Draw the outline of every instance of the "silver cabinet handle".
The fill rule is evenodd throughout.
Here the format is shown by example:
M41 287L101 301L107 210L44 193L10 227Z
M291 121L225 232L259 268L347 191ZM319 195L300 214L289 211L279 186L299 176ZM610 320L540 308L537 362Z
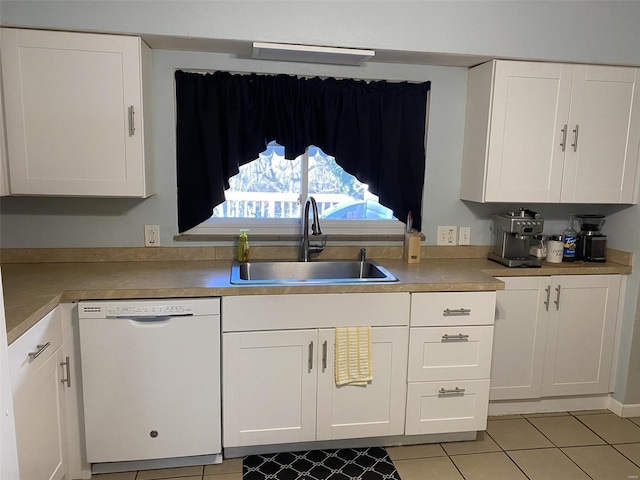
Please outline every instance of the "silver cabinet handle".
M134 106L132 105L128 107L129 132L130 137L135 135L135 120L134 116L135 116Z
M37 350L33 352L29 352L28 355L30 359L34 359L44 352L45 349L50 346L50 342L45 343L47 344L43 344L37 345Z
M313 368L313 356L314 348L313 341L309 343L308 360L308 367L309 373Z
M327 350L328 346L327 341L325 341L323 342L322 361L322 367L323 373L326 369L327 367Z
M459 340L465 340L469 338L469 335L460 333L456 335L450 335L446 334L442 335L442 340L444 341Z
M66 383L67 388L71 388L70 369L70 360L69 356L66 356L66 358L64 362L60 362L60 366L65 367L66 367L66 378L61 378L61 383L65 384Z
M465 390L467 389L455 387L454 389L448 389L442 388L437 392L441 395L452 394L464 394Z
M549 311L550 297L551 290L551 286L550 285L545 288L546 296L546 300L543 302L545 306L546 311Z
M579 125L576 125L574 130L571 131L574 133L574 143L571 144L575 153L577 150L578 145Z
M443 316L455 316L468 315L471 313L471 309L459 308L461 309L450 309L448 308L443 311Z
M561 287L562 286L558 285L555 290L556 290L557 294L556 300L554 300L555 306L556 304L556 308L557 312L559 310L560 300L561 291Z
M562 148L562 152L565 152L566 146L566 141L568 129L567 124L564 124L564 126L561 131L563 135L561 144L560 145Z

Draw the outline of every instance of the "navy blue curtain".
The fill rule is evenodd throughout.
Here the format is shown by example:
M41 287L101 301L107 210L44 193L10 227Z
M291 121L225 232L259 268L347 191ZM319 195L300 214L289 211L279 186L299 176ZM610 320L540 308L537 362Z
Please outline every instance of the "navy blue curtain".
M221 72L205 74L176 71L178 228L182 233L212 216L213 208L225 201L224 191L229 188L228 179L239 173L239 167L256 159L272 140L285 147L285 158L293 159L302 154L309 145L315 145L334 158L344 170L369 186L369 190L403 222L412 211L415 227L420 229L425 163L425 145L426 104L431 82L419 83L375 81L370 82L342 79L301 78L285 75L244 75Z

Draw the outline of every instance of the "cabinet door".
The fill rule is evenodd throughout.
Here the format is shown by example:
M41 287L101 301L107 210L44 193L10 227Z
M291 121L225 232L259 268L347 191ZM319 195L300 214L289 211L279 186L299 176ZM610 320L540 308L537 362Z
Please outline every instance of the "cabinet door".
M223 443L225 447L303 442L315 440L316 418L317 361L316 356L318 345L317 330L292 330L282 331L224 333L223 340Z
M621 277L617 275L553 276L551 300L542 390L542 396L593 394L608 393L616 326Z
M56 480L64 478L64 467L66 447L65 421L61 413L65 411L64 400L64 388L61 375L62 350L60 346L39 368L28 377L13 394L19 469L21 479L29 480L33 479Z
M490 400L500 400L534 398L540 398L544 361L551 278L522 277L518 278L504 277L499 279L506 283L505 290L497 292L496 313L491 370Z
M567 121L571 91L572 67L567 65L523 62L502 62L498 61L495 69L487 161L485 201L556 202L560 200L564 155L563 146L563 129Z
M404 434L407 356L408 327L372 327L371 332L371 355L373 380L365 386L346 385L336 386L334 372L335 338L334 329L322 329L319 334L317 422L317 440L327 440L370 437Z
M2 29L1 53L4 67L2 72L6 114L6 123L11 193L19 194L146 197L143 149L141 62L141 39L133 37L12 29Z
M638 90L638 69L580 65L575 67L571 100L571 111L569 121L569 138L564 171L561 201L577 203L634 203L638 200L634 198L640 140L640 94Z

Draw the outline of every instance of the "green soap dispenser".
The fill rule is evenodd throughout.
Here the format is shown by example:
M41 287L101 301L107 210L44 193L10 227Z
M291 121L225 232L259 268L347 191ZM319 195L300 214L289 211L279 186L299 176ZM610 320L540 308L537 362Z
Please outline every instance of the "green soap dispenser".
M238 245L237 250L237 260L240 262L247 262L249 258L249 245L248 240L247 233L250 229L241 229L240 232Z

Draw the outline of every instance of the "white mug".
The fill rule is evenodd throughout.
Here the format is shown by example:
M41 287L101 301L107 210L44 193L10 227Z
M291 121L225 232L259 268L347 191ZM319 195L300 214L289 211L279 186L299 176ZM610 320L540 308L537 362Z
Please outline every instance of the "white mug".
M564 244L562 241L550 240L547 242L547 246L546 261L552 263L561 263L563 258L563 254Z

